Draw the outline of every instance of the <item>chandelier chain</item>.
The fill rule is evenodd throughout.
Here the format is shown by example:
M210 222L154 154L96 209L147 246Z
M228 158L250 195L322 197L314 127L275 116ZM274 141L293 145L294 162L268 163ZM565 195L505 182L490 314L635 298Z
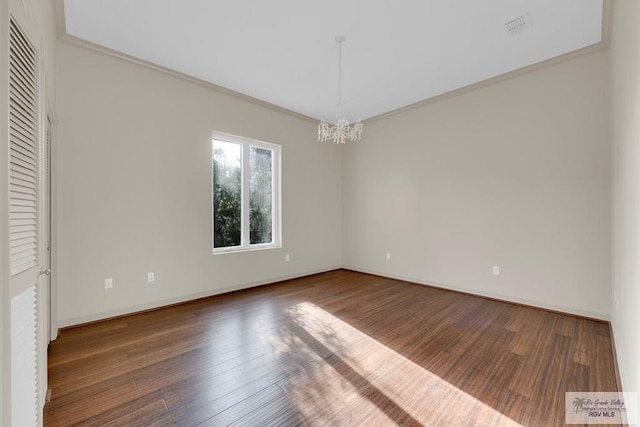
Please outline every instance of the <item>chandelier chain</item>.
M342 45L343 41L339 41L339 59L338 63L339 73L339 102L340 106L342 103Z
M338 67L338 98L339 102L336 108L336 124L332 126L323 119L321 121L318 126L318 141L331 141L335 143L340 143L344 144L347 140L355 141L360 140L363 129L363 124L359 121L351 126L349 122L346 118L342 101L342 44L345 40L345 36L339 36L335 38L339 48Z

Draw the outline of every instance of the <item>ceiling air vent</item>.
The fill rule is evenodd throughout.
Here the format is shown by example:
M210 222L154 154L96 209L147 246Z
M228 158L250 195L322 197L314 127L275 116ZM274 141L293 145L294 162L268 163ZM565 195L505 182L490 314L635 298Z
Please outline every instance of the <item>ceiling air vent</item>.
M529 20L528 13L514 18L504 23L504 27L507 34L511 36L514 36L519 34L531 27L530 22L530 18Z

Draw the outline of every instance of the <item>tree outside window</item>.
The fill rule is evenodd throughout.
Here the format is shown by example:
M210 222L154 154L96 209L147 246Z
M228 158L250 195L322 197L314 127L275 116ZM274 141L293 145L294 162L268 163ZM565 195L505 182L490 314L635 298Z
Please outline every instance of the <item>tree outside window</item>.
M231 136L214 134L212 159L213 175L213 246L214 252L228 251L279 246L278 235L279 225L277 221L279 217L277 207L279 206L277 181L279 176L279 146Z

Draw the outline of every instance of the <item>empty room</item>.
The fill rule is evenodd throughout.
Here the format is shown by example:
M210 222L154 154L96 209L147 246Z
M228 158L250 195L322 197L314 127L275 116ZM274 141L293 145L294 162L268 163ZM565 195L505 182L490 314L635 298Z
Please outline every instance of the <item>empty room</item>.
M0 163L0 426L227 426L281 425L338 426L476 426L637 425L640 383L640 3L635 0L523 0L331 1L318 4L286 1L56 0L0 0Z

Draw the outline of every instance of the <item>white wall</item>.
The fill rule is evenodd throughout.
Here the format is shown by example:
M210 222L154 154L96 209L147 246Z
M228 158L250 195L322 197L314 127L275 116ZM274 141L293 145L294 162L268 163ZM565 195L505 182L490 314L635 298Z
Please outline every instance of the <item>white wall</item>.
M593 317L608 319L610 314L610 154L608 140L608 55L602 50L367 124L362 142L346 146L343 161L343 254L345 267ZM501 276L491 275L494 264L501 268ZM385 252L391 252L391 260L385 261Z
M157 71L60 41L58 48L58 263L58 314L61 326L69 325L195 297L335 268L341 266L341 152L338 146L316 142L316 124L221 94ZM211 255L211 134L213 130L244 136L282 145L283 249ZM106 291L103 282L106 277L114 278L114 289ZM146 274L155 271L156 283L146 284ZM289 263L284 262L285 254L292 255Z
M613 231L612 236L613 268L613 291L615 296L612 306L612 324L617 348L618 362L625 391L640 393L640 260L640 78L640 2L629 0L621 0L614 3L613 31L610 51L611 57L611 110L613 153Z

